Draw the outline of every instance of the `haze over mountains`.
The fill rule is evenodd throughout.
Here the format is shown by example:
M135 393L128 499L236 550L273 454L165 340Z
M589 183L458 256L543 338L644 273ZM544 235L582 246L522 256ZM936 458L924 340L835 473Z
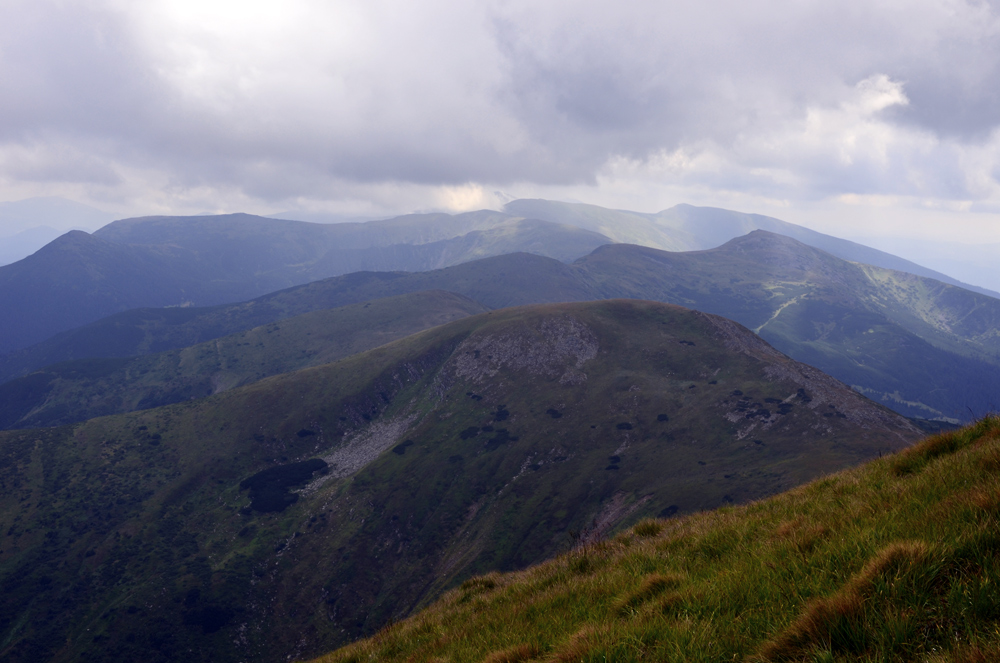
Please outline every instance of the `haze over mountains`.
M714 209L679 206L653 216L615 211L587 205L536 201L512 201L503 213L486 211L455 215L438 214L410 215L382 221L323 225L239 215L208 217L152 217L117 221L90 235L78 232L67 234L26 259L0 268L0 309L10 312L0 328L0 354L26 347L58 333L130 308L195 305L203 306L244 300L290 286L356 270L419 271L457 264L477 258L523 250L569 262L608 242L628 242L676 251L711 248L756 228L775 230L849 260L914 273L961 286L954 280L885 253L766 217ZM963 286L993 296L990 291Z

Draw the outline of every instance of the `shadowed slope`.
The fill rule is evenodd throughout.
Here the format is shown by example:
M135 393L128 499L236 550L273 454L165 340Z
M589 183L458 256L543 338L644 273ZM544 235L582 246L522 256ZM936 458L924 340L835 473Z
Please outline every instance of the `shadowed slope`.
M59 428L0 433L0 530L6 533L0 554L0 655L11 661L87 658L91 660L203 661L274 660L314 654L383 626L475 573L522 568L568 548L574 540L594 542L645 516L688 512L757 498L906 445L919 435L906 421L808 366L795 363L734 322L697 312L653 302L611 301L516 308L468 317L331 364L277 376L201 400Z
M486 311L483 306L459 295L440 291L427 291L308 313L186 348L133 358L87 359L67 361L0 385L0 428L30 428L61 425L100 416L150 408L206 396L282 373L328 363L452 320Z
M582 301L598 297L580 279L571 267L554 259L523 253L515 253L475 261L425 273L377 272L358 272L290 288L236 304L201 308L139 309L120 313L82 327L62 333L31 347L0 357L0 381L9 380L58 362L95 357L127 357L181 348L309 312L363 302L374 299L436 289L458 293L493 308L543 302Z

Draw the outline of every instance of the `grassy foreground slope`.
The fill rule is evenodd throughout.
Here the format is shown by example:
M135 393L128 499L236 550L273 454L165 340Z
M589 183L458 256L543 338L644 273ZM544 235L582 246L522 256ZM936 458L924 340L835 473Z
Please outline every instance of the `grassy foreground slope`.
M915 447L759 502L668 520L647 520L609 540L586 546L523 572L472 577L429 608L362 641L318 659L317 663L388 661L512 662L519 661L925 661L965 663L1000 661L1000 418L992 417L961 430L930 437Z
M750 501L906 446L921 436L907 421L811 367L796 363L732 321L666 304L622 300L512 308L470 316L335 362L272 377L202 399L60 427L0 433L0 661L226 662L303 658L372 633L477 573L521 569L569 549L573 540L594 541L645 517L684 513Z
M177 350L130 358L81 359L63 362L0 385L0 429L54 427L95 417L145 409L211 395L278 374L335 361L432 327L487 310L481 305L457 294L440 291L425 291L307 313Z

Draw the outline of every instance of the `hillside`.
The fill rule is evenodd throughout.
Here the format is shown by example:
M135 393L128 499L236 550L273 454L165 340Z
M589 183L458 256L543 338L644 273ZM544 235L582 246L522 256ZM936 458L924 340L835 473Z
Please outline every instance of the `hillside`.
M528 251L568 261L588 253L609 240L589 231L544 221L519 219L489 211L449 217L442 215L359 224L317 224L264 218L241 214L206 217L160 217L115 221L91 235L78 231L69 232L23 260L0 268L0 355L33 345L54 335L129 309L148 307L206 306L242 301L296 285L361 270L431 270L492 255ZM452 235L462 223L468 226Z
M331 362L447 322L485 311L484 307L460 295L439 291L425 291L308 313L181 349L130 358L85 359L66 361L0 385L0 429L48 427L199 398L282 373Z
M0 383L60 362L96 357L121 358L182 348L305 313L393 296L431 290L446 290L471 298L489 308L500 308L525 304L595 299L596 295L569 266L557 260L524 253L515 253L470 262L439 270L419 273L385 272L360 272L326 279L262 296L249 301L213 307L176 307L160 309L137 309L116 314L82 327L64 332L33 346L0 357Z
M26 374L56 362L85 357L127 356L191 345L309 311L435 288L457 293L491 308L548 302L630 298L669 302L721 315L748 326L789 356L817 367L907 416L967 421L999 407L1000 396L1000 300L915 275L849 262L786 237L763 231L756 231L711 250L673 253L626 244L605 245L570 265L537 255L509 254L421 273L356 273L292 288L237 305L201 310L192 308L126 312L73 331L0 359L0 380Z
M845 260L913 274L999 299L1000 293L966 283L897 256L860 244L814 231L807 228L771 217L722 209L681 204L654 214L609 209L587 204L528 199L513 201L504 206L504 212L578 227L600 233L619 243L633 244L675 252L698 251L717 247L731 240L757 230L762 230L786 236Z
M786 237L758 230L717 248L699 252L673 253L629 245L604 246L573 265L601 297L639 297L678 304L731 318L755 330L764 339L793 358L815 366L902 413L923 418L944 417L962 421L994 410L1000 401L1000 300L914 275L847 262Z
M995 409L1000 401L1000 300L915 275L848 262L787 237L756 230L714 249L690 252L668 252L626 244L605 245L571 265L529 254L509 254L421 273L356 273L292 288L242 304L205 310L183 309L125 312L0 359L0 379L21 375L62 360L98 356L125 356L182 347L268 323L303 312L435 288L458 293L491 308L535 303L616 298L648 299L681 305L728 317L748 326L789 356L813 365L907 416L965 421Z
M748 330L722 318L653 302L611 301L516 308L471 316L327 365L268 378L209 398L55 428L0 433L0 656L7 661L72 660L219 661L274 660L318 654L398 619L476 573L524 568L583 541L592 544L647 516L687 513L761 498L828 472L905 447L920 435L908 422L816 370L777 353Z
M468 580L421 613L315 662L445 660L459 663L485 661L813 661L822 662L917 661L967 663L1000 660L999 518L1000 500L995 473L1000 469L1000 420L991 417L961 431L933 437L913 448L753 504L667 520L647 520L609 540L586 546L520 573L482 575Z

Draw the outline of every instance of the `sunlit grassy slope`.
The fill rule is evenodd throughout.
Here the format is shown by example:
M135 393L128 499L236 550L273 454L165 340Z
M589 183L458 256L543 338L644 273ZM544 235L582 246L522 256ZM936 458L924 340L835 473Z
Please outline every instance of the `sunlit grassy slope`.
M991 417L959 431L934 436L908 450L820 480L763 501L670 520L646 520L610 540L583 547L522 572L474 577L419 614L322 658L321 663L357 661L732 661L1000 661L1000 530L1000 418Z

